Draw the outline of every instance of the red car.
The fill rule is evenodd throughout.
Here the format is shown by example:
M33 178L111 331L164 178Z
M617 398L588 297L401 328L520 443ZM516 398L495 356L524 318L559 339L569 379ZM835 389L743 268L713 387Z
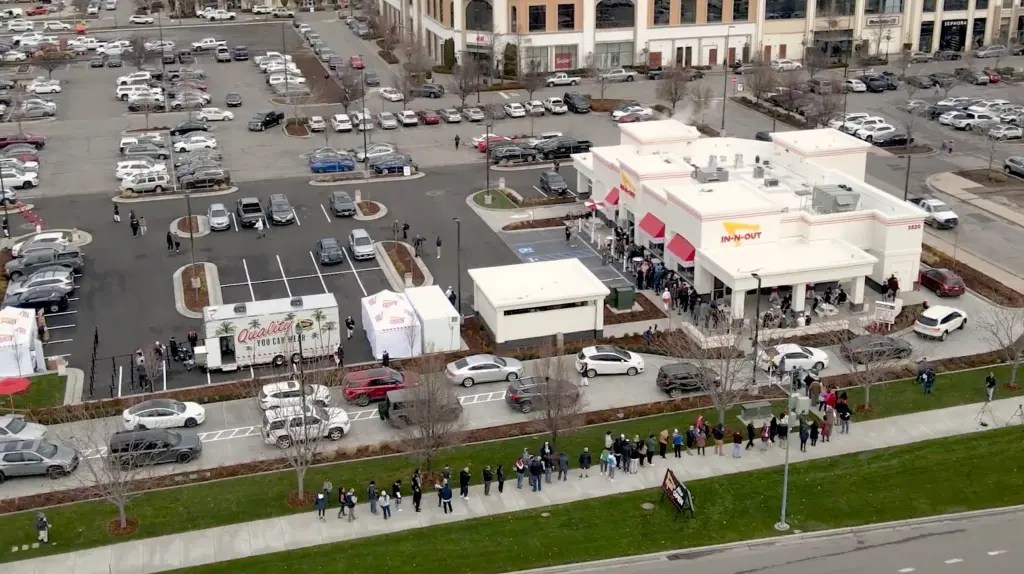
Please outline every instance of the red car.
M0 136L0 149L6 148L9 146L19 144L27 144L32 146L38 150L44 147L45 143L44 137L32 134L25 133L23 134L4 136Z
M999 83L1001 80L1001 75L996 72L996 71L992 69L987 68L982 71L989 79L989 83Z
M490 144L494 144L504 142L511 141L511 139L507 137L495 134L491 134L488 139L484 139L478 142L476 146L479 152L484 153L486 152Z
M26 11L26 15L31 16L45 15L48 14L48 8L45 6L36 6Z
M621 116L615 121L618 123L632 123L646 121L653 119L651 116L645 114L635 113L629 113Z
M422 111L417 114L421 124L428 125L436 125L440 123L441 119L439 115L435 112L431 111Z
M956 297L964 294L966 290L965 284L962 278L954 272L948 269L942 268L932 268L921 273L920 282L921 286L929 289L936 293L939 297Z
M40 162L38 154L33 152L23 151L16 151L18 152L3 153L0 157L7 158L12 158L17 159L23 162Z
M365 65L363 61L360 56L351 56L349 61L349 65L351 69L361 70L365 68Z
M384 400L388 391L402 389L416 384L420 378L414 373L403 373L390 368L375 368L361 371L353 371L346 374L342 383L343 393L346 400L359 406L366 406L372 401Z

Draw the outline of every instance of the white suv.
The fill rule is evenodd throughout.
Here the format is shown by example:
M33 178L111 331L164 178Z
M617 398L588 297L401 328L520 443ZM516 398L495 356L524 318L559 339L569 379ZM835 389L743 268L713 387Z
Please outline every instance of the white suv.
M968 111L963 113L963 115L952 120L951 125L955 128L961 130L972 130L978 127L985 127L991 124L998 123L998 120L991 114Z
M0 167L0 174L2 177L4 187L9 187L24 189L35 187L39 185L39 176L37 172L32 172L22 171L12 166Z
M945 341L951 331L965 328L968 318L964 311L952 307L936 305L930 307L917 318L913 328L914 332L924 337L935 338Z
M644 360L640 355L617 347L605 345L599 345L584 348L578 354L575 362L576 372L581 372L585 364L587 368L587 376L627 374L633 376L644 371Z
M264 385L258 398L258 402L261 409L266 410L287 407L301 406L303 402L302 394L299 383L295 381L285 381L276 383L271 383ZM308 383L305 387L305 401L307 405L327 406L331 401L330 390L325 386Z
M284 450L296 442L326 438L333 440L339 440L350 431L351 422L345 410L335 407L324 407L313 405L307 405L304 410L301 406L264 411L261 433L265 444L276 445Z

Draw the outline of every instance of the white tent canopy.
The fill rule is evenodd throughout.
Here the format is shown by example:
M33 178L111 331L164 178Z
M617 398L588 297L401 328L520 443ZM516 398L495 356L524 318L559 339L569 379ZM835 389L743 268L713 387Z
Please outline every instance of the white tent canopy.
M34 311L12 307L7 307L0 310L0 376L5 377L30 375L43 368L43 355L42 346L37 335L37 323Z
M422 352L426 354L454 351L460 350L461 345L460 318L458 313L438 285L407 288L404 293L411 304L420 323L422 331Z
M379 360L386 350L391 358L406 358L420 355L422 331L421 325L412 306L404 294L385 290L362 299L362 324L370 344L373 356Z

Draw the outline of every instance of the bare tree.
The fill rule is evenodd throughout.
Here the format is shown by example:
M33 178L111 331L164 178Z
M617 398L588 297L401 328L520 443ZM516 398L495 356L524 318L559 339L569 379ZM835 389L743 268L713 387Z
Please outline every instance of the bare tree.
M524 73L520 76L519 81L523 89L527 92L529 100L533 100L535 92L543 86L545 81L540 72L540 63L535 60L530 60L526 65Z
M814 100L815 104L815 113L812 115L808 113L807 122L813 125L828 125L828 122L839 117L846 106L846 98L832 90L831 92L817 95ZM836 85L835 80L832 85Z
M1019 387L1017 382L1018 372L1024 360L1024 310L991 306L978 320L978 324L982 331L984 338L996 348L996 352L1010 365L1010 378L1007 383L1008 387L1015 390Z
M883 57L887 58L888 54L888 46L893 37L893 31L891 27L881 26L872 29L872 38L874 45L874 55L877 57ZM883 42L887 45L887 51L883 54L881 49Z
M88 6L92 3L92 0L72 0L71 5L75 10L77 17L84 17L87 13Z
M877 384L894 379L904 372L905 359L897 358L893 356L878 353L876 354L863 354L858 357L859 362L850 364L850 376L855 385L864 388L864 410L871 411L870 392L872 387ZM836 343L840 343L837 338Z
M660 338L661 348L670 356L679 357L695 372L693 380L697 387L699 393L709 397L717 413L719 423L726 424L726 411L740 400L741 396L752 389L753 356L739 350L745 338L738 330L724 334L715 335L724 345L711 348L703 348L682 330L665 331ZM677 398L683 395L683 390L670 391L670 396Z
M763 62L759 62L756 68L751 72L744 74L744 84L756 101L760 102L765 96L775 90L780 84L780 74L768 64Z
M351 69L347 68L337 77L337 82L340 88L339 103L343 108L345 114L349 114L349 108L357 101L364 97L365 88L363 85L361 75L356 74Z
M462 408L452 384L442 374L445 365L437 356L428 354L418 360L422 374L419 384L404 389L404 402L400 411L394 409L382 414L394 426L399 427L402 439L429 474L433 462L439 452L457 443L458 434L463 424L461 418Z
M578 427L582 424L581 416L585 409L585 403L582 392L576 385L576 381L580 379L580 375L576 373L570 357L565 355L562 349L549 345L539 353L543 357L535 363L536 387L535 402L529 404L528 408L534 412L538 420L550 437L550 441L553 446L557 445L559 436ZM528 410L524 405L523 410Z
M803 69L807 72L809 78L813 78L821 71L828 68L827 56L818 48L814 46L809 46L805 49L802 64Z
M465 107L467 98L477 91L480 72L476 62L469 59L465 59L453 69L453 92L460 100L462 106Z
M674 113L679 102L686 98L689 88L689 73L679 68L671 68L665 70L656 87L656 98L669 102L671 108Z
M711 86L704 84L695 84L690 86L687 94L694 108L694 112L700 114L702 124L705 123L705 114L714 104L717 97Z
M73 55L69 52L60 50L55 48L51 48L38 53L31 61L32 65L36 66L46 71L48 79L52 79L53 72L59 69L66 67L73 59Z
M142 69L156 57L157 53L145 47L149 40L146 36L140 34L136 34L129 38L129 46L125 53L125 57L128 63L138 70Z
M400 41L400 37L397 26L391 23L387 23L381 30L381 40L380 44L382 49L389 52L394 50Z

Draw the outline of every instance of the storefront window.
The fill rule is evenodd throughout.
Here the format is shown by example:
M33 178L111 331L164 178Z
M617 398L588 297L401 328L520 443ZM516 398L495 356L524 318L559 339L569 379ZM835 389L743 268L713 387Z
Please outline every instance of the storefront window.
M602 0L596 4L596 28L600 29L621 28L631 28L635 26L635 6L632 0Z
M654 4L653 25L668 25L670 22L670 7L671 3L670 0L655 0Z
M681 23L686 24L692 24L696 22L696 0L681 0Z
M973 22L972 47L977 48L985 44L986 18L975 18Z
M733 22L740 22L749 20L749 0L732 0L733 4Z
M968 0L944 0L943 5L944 11L967 10L968 6Z
M855 13L856 4L856 0L816 0L816 17L822 19L851 16Z
M579 68L578 53L578 45L563 45L554 47L554 58L555 70L573 70Z
M989 2L988 0L976 0L975 9L978 10L985 10L988 8Z
M707 5L707 22L711 23L716 22L721 22L723 15L723 4L722 0L708 0Z
M903 0L866 0L865 9L865 13L870 14L878 14L899 13L903 13ZM976 0L980 2L984 0Z
M930 13L935 12L937 2L934 0L923 0L922 8L923 12Z
M575 30L575 4L558 4L558 30L563 31L571 31Z
M549 48L545 46L538 47L532 46L527 46L524 52L524 59L525 69L535 70L538 72L546 72L550 71L549 56Z
M546 6L542 5L531 5L528 9L528 30L531 32L541 32L546 31Z
M467 30L482 31L493 31L493 13L491 4L483 0L471 0L467 3L465 16L466 20L465 26Z
M922 22L920 26L920 37L917 50L921 51L930 52L933 40L934 32L934 22L930 21Z
M806 17L806 0L767 0L765 4L765 19L771 20L776 19L800 19Z
M595 61L600 68L604 69L634 65L634 44L631 42L621 42L619 43L601 43L595 44Z

